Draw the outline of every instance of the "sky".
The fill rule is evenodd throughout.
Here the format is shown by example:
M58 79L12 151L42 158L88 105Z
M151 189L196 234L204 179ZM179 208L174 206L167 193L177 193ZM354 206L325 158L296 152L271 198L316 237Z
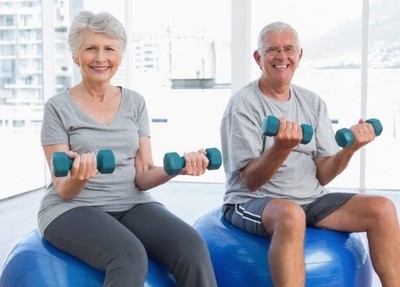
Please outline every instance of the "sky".
M286 22L293 26L298 32L303 42L319 36L335 27L340 23L344 23L361 16L362 8L362 0L338 0L332 1L310 0L299 1L291 0L282 0L278 1L272 5L270 1L260 0L252 0L253 9L253 26L255 31L259 31L263 26L269 22L278 21Z

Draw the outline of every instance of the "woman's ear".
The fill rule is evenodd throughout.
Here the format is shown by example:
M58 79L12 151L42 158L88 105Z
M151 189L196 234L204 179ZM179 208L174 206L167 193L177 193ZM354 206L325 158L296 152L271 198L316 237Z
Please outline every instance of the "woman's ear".
M74 56L72 56L73 62L77 65L79 66L79 62L78 57Z

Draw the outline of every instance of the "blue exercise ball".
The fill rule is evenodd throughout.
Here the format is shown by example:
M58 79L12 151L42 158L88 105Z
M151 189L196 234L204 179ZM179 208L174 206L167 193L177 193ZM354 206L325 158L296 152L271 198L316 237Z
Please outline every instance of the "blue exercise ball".
M235 227L224 219L221 208L216 208L200 217L194 224L195 229L199 232L208 245L214 269L219 287L241 287L246 286L259 287L273 286L267 256L270 243L268 239L245 232ZM372 266L365 238L360 234L339 232L307 227L305 241L306 286L343 287L367 287L372 285Z
M0 287L43 287L47 286L68 287L102 287L103 285L105 274L80 260L58 249L43 238L39 231L35 229L28 234L11 250L4 263L0 279ZM176 283L172 275L162 267L150 259L148 273L145 283L145 287L175 287Z

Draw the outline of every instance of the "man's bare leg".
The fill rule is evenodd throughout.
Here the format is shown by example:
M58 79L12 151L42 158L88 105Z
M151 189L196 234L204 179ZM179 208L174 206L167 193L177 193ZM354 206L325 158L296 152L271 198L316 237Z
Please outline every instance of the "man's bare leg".
M305 237L305 215L303 210L296 204L283 200L274 200L268 204L268 208L264 210L262 217L263 226L272 237L268 257L272 280L275 287L305 287L304 241Z
M366 232L368 239L372 264L381 281L383 287L400 287L400 229L395 204L385 197L377 196L363 195L359 194L351 199L338 210L320 222L318 226L342 231L355 232Z

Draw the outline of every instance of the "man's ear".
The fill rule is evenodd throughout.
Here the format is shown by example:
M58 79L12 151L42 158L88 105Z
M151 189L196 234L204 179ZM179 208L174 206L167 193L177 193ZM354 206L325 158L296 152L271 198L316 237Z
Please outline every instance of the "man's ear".
M298 68L303 55L303 49L301 48L299 53L297 66Z
M302 58L303 54L303 48L301 48L299 55L299 60Z
M261 66L260 61L261 56L258 50L255 50L253 53L253 57L255 60L257 64L260 68L261 70Z

